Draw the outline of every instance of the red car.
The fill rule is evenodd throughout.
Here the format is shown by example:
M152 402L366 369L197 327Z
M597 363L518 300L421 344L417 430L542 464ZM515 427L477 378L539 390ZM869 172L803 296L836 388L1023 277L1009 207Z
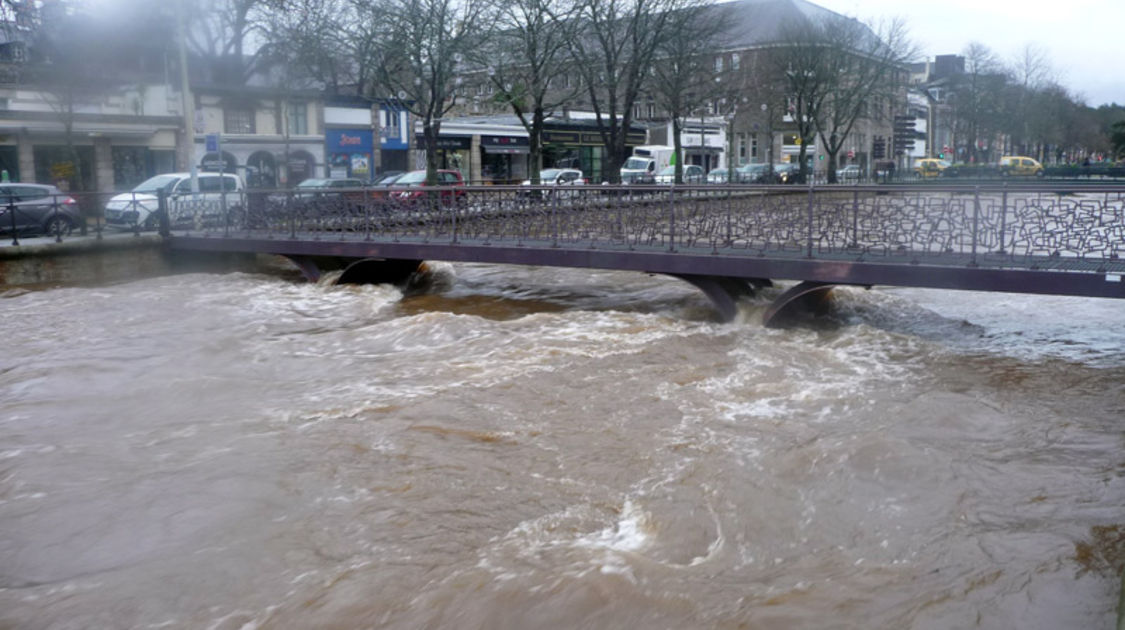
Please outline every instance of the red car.
M391 186L390 198L403 201L420 199L426 195L425 187L427 186L425 169L408 172L399 177ZM437 172L442 203L446 204L459 201L465 198L464 182L460 173L455 170L439 170Z

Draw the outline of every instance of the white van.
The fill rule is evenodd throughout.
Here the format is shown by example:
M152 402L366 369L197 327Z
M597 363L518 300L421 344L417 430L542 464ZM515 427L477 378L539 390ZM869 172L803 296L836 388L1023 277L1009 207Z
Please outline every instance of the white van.
M129 192L116 195L107 203L104 211L107 227L133 231L138 226L143 229L155 229L159 227L158 211L158 193L163 190L167 197L170 223L172 228L189 229L223 226L229 221L232 227L240 222L245 203L245 186L241 177L235 174L197 173L198 192L192 192L191 173L173 173L155 176L138 185Z

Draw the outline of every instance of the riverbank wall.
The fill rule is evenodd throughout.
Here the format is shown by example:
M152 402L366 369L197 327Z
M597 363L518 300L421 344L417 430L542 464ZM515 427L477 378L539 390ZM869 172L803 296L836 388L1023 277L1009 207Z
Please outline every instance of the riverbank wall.
M257 271L267 267L276 267L277 261L266 261L251 254L199 254L170 251L164 238L156 234L110 234L70 237L60 242L48 237L20 239L17 245L8 240L0 245L0 291L17 288L43 288L55 286L95 285L122 282L143 278L192 271L224 272L229 271Z

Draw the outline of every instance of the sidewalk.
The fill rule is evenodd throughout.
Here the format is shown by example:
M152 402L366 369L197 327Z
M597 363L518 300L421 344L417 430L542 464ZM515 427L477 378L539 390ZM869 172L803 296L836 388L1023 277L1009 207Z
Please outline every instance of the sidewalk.
M137 246L151 246L164 240L155 232L142 232L139 236L131 232L104 231L99 234L91 230L86 236L80 236L77 230L70 235L63 237L60 243L54 236L42 236L18 237L18 245L12 245L15 239L9 234L0 234L0 258L15 258L31 256L55 255L102 248L121 249Z

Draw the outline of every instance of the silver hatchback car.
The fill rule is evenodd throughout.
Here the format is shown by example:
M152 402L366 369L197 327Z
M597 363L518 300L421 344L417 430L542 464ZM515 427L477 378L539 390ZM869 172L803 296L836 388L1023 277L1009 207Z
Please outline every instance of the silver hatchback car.
M77 201L54 186L23 183L0 183L0 233L24 235L33 235L38 234L56 236L68 235L83 220Z

